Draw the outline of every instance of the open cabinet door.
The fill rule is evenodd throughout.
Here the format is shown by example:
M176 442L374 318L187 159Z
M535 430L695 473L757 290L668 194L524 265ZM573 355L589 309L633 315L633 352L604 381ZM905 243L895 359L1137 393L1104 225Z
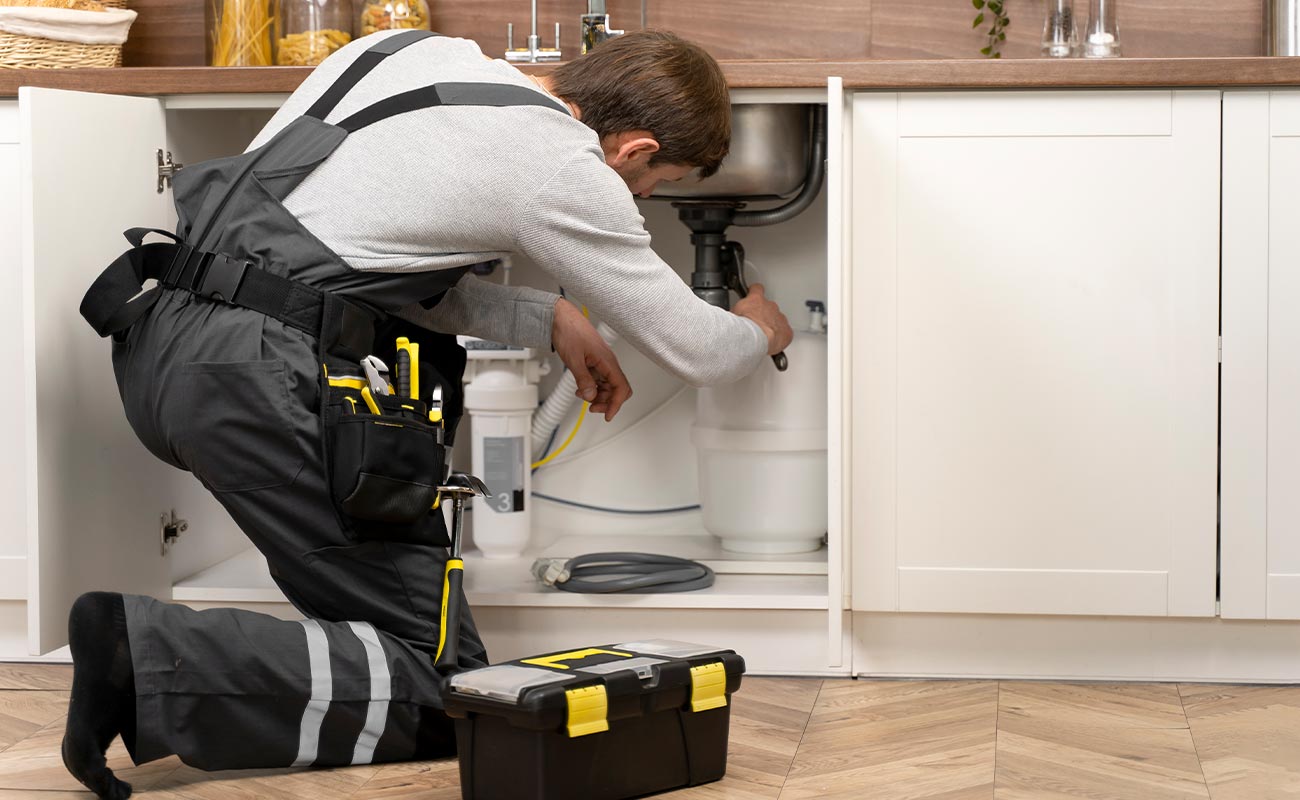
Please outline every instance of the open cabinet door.
M111 367L109 343L91 330L78 311L85 290L106 265L129 246L121 233L133 226L167 227L170 219L171 191L159 193L156 151L165 146L165 119L162 101L25 87L19 90L23 252L24 380L28 413L23 421L27 454L28 632L32 654L46 653L67 643L67 614L77 595L89 590L110 590L170 597L168 566L160 551L160 513L171 508L172 486L189 477L155 459L141 445L126 422Z
M845 261L848 245L848 153L845 146L845 95L841 77L831 77L828 82L827 107L827 192L828 410L828 645L827 666L834 668L844 666L844 645L845 579L846 551L849 541L849 497L846 491L850 461L844 443L849 433L845 409L851 406L846 402L850 316L847 312L847 298L851 297L850 276Z

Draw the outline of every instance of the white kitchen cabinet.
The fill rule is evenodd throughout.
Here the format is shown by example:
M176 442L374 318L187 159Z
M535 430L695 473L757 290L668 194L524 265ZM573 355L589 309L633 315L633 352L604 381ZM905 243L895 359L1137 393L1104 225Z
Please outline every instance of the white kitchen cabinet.
M1225 618L1300 619L1300 459L1300 319L1294 311L1300 304L1300 192L1300 91L1226 91L1224 98L1223 186L1222 545L1221 613Z
M1027 91L942 93L859 93L853 101L852 270L852 608L863 611L1212 616L1215 612L1220 145L1219 91Z
M136 98L23 88L14 109L16 163L23 165L20 192L24 301L20 334L26 404L24 481L26 587L13 593L27 602L29 653L45 653L65 643L67 610L78 594L91 588L143 593L200 607L230 604L294 617L261 559L215 501L188 474L164 465L146 451L125 422L111 369L108 342L98 338L76 311L86 289L113 256L128 248L120 232L134 226L174 228L171 191L157 192L157 150L171 151L179 163L239 153L284 98L278 95ZM809 557L735 563L696 528L673 519L656 530L622 528L550 544L584 551L628 549L674 552L708 559L721 573L715 589L693 594L629 597L579 596L546 591L534 584L525 559L506 564L469 563L469 594L482 632L496 659L526 652L610 632L716 641L743 651L754 671L821 674L848 671L842 528L844 515L834 458L842 438L841 376L833 369L829 433L832 455L829 548ZM830 308L832 358L845 357L842 264L846 179L843 128L836 127L830 138L830 174L822 202L798 220L775 230L740 234L760 263L771 241L806 258L764 265L764 281L787 290L796 309L809 297L825 298ZM577 493L604 487L629 490L598 463L616 449L603 441L600 453L584 470L570 464ZM738 102L827 103L827 91L738 92ZM165 557L160 550L159 516L174 508L190 527ZM654 212L664 239L690 256L689 234L666 206ZM834 80L829 95L832 125L844 123L845 97ZM676 403L672 431L688 425L692 404ZM631 496L617 498L624 506L645 507L632 485ZM667 422L648 420L639 437ZM693 450L671 455L693 461Z

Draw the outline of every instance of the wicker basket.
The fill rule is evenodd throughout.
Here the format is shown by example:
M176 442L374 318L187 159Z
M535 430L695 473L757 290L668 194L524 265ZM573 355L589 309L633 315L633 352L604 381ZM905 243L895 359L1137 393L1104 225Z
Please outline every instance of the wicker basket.
M71 68L120 66L122 46L118 45L83 44L0 32L0 68Z
M7 17L0 24L0 68L22 69L103 68L121 66L121 51L130 24L135 18L135 12L116 9L109 11L83 11L57 10L56 20L41 19L42 27L32 27L29 20ZM84 41L69 41L79 38Z

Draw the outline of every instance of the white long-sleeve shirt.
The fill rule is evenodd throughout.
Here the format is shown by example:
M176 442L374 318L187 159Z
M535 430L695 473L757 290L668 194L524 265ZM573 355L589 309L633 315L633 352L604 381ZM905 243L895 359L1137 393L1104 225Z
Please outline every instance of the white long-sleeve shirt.
M453 268L518 253L525 254L640 351L678 378L696 386L730 383L754 371L766 353L767 338L755 323L701 301L651 248L644 221L625 182L607 165L596 133L566 113L542 107L441 106L399 115L354 132L284 200L288 210L354 269L386 272ZM400 313L441 332L469 334L525 346L549 347L556 295L523 287L505 287L467 276L433 310L403 309ZM510 83L541 91L528 77L502 60L487 60L473 41L441 37L422 40L389 57L358 83L325 120L333 123L383 98L434 82ZM290 98L249 146L258 147L307 109L362 51L392 30L351 43L327 59Z

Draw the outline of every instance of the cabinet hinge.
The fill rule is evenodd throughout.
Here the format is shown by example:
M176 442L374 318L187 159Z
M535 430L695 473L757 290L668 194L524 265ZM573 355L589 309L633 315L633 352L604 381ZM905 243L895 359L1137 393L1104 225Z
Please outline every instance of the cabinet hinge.
M1223 363L1223 341L1221 335L1218 339L1218 363L1221 364Z
M165 557L172 546L178 539L180 534L188 530L188 520L177 518L175 510L171 508L170 512L165 512L160 515L160 554Z
M170 188L174 175L185 165L178 163L173 163L172 155L169 151L165 153L161 148L156 151L158 172L156 193L162 193L165 188Z

